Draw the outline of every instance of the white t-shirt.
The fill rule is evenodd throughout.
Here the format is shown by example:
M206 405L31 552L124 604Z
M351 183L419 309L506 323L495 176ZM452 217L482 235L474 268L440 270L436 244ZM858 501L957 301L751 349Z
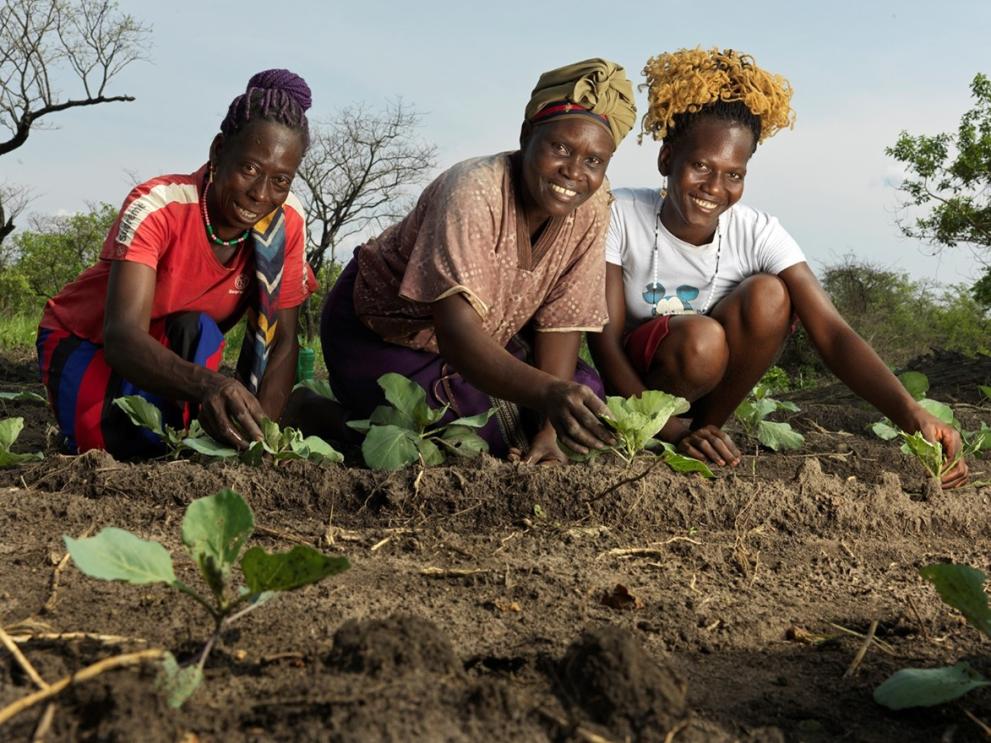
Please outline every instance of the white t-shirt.
M709 245L695 246L672 235L657 219L662 200L657 189L615 189L605 248L606 262L622 266L627 316L626 332L654 316L707 312L745 278L758 273L775 274L806 260L801 248L773 216L738 203L719 216L719 229ZM657 262L655 287L654 246L655 225L659 225L657 233ZM719 254L718 274L713 282L716 269L717 250Z

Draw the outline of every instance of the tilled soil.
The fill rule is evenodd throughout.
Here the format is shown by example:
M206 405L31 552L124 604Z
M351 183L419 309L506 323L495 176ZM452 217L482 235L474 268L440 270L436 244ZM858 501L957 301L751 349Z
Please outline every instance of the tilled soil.
M139 587L91 580L64 562L63 534L78 536L113 524L167 545L185 581L197 580L178 540L182 514L191 500L230 486L249 500L259 528L251 542L278 551L302 542L350 558L351 569L318 585L280 596L231 627L210 657L204 684L179 711L169 709L156 687L156 662L107 671L62 691L49 715L45 702L28 708L0 728L2 740L31 740L41 726L45 740L198 741L280 740L773 741L967 741L984 739L977 720L991 721L991 696L979 690L945 707L892 714L872 701L872 689L897 668L935 666L963 659L991 674L986 648L977 634L916 574L919 566L946 559L991 568L991 466L975 461L972 485L946 494L929 488L917 465L863 431L878 416L857 406L806 401L792 422L808 436L803 451L782 456L760 450L712 482L676 474L646 458L628 467L606 463L547 468L504 463L487 458L464 465L384 474L357 468L295 463L264 467L186 462L121 463L100 452L72 458L53 453L42 463L0 472L0 622L48 684L109 656L152 648L168 649L182 662L195 658L213 627L202 608L159 584ZM19 663L0 648L0 709L37 690ZM41 406L7 402L0 414L29 418L19 450L45 448L48 414ZM991 419L991 410L971 403L957 409L968 424ZM878 639L851 673L852 663L873 621ZM39 389L26 379L5 375L3 388Z

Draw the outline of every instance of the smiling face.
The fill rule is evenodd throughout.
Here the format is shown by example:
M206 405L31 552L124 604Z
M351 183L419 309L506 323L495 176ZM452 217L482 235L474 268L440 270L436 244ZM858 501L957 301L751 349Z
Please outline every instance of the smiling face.
M747 164L754 150L755 142L753 132L748 128L737 123L714 118L703 118L693 124L692 128L673 144L664 143L659 154L658 165L660 173L668 178L668 194L661 209L661 222L675 236L693 245L702 245L711 241L716 230L718 217L737 202L743 195Z
M575 117L558 119L534 126L525 125L521 143L522 160L523 200L531 233L546 219L567 216L591 197L600 186L605 176L607 166L615 148L613 138L606 128L594 122Z
M303 141L301 133L281 124L267 121L255 121L246 126L231 139L219 133L211 145L210 161L215 169L213 184L208 193L207 208L216 236L226 240L234 239L284 202L303 156Z

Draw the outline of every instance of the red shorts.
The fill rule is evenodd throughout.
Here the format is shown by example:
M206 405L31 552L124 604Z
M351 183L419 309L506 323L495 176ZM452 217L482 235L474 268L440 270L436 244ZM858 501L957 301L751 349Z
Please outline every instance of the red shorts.
M669 324L670 316L665 315L653 318L642 323L625 337L624 344L624 349L634 368L641 377L645 376L649 369L657 349L669 332Z
M653 318L642 323L624 338L624 349L634 368L641 377L648 373L657 349L669 333L670 314ZM794 333L800 324L797 314L792 313L789 334Z

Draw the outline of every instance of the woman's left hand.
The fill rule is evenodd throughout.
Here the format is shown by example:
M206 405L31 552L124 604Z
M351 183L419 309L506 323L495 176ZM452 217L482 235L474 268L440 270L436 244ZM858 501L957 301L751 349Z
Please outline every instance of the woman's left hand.
M529 451L524 459L519 449L511 449L508 456L510 461L521 462L528 464L565 464L570 462L558 444L555 430L550 425L545 425L536 433L531 441Z
M913 427L905 430L913 430L921 432L926 439L932 443L941 443L944 455L944 463L956 463L941 476L941 484L944 489L951 489L964 485L968 480L969 470L966 462L961 454L963 444L959 433L955 429L919 407L913 417Z

